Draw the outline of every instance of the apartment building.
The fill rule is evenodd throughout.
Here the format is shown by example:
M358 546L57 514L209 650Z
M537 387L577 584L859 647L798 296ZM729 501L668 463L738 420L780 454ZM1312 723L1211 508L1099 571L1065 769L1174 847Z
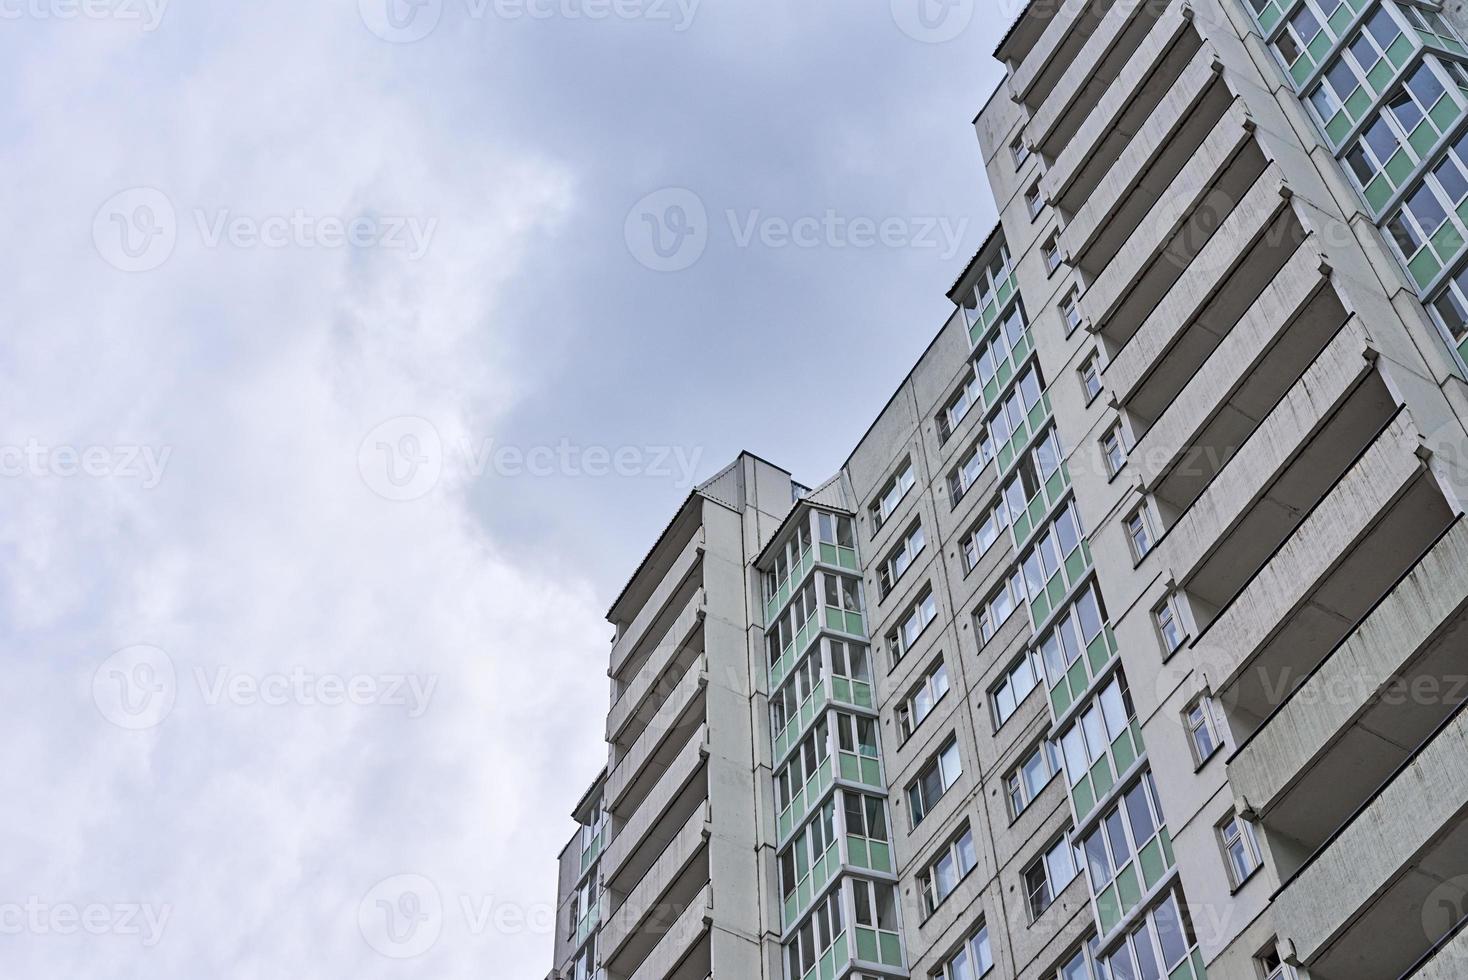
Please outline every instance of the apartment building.
M1468 977L1468 633L1468 385L1468 55L1459 12L1406 0L1033 0L997 48L1008 77L974 121L1001 222L950 289L955 311L835 476L812 489L747 453L691 494L611 608L609 762L574 814L580 828L562 855L555 971L564 980L920 978L1058 980L1431 980Z

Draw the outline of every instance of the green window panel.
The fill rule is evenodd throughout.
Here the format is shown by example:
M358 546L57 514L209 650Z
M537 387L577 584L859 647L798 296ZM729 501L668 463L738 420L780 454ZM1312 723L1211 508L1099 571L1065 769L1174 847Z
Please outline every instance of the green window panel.
M1308 45L1305 52L1312 63L1312 67L1320 63L1331 49L1334 39L1328 31L1321 31Z
M982 396L986 406L992 405L998 394L999 388L999 382L996 374L996 378L991 378L982 391Z
M1190 959L1192 963L1194 971L1194 980L1206 980L1206 972L1201 951L1195 949L1191 954Z
M1084 549L1078 547L1065 560L1065 573L1069 581L1073 582L1077 581L1087 568L1089 563Z
M1166 863L1168 867L1172 867L1176 860L1174 855L1170 833L1165 826L1160 829L1158 836Z
M1392 184L1384 173L1379 175L1368 184L1364 191L1364 196L1375 214L1379 215L1382 209L1390 198L1394 188Z
M1317 62L1307 50L1301 54L1290 67L1288 72L1297 89L1313 71ZM1323 33L1317 36L1317 40L1326 37Z
M833 699L850 704L857 703L854 699L852 688L852 683L849 679L837 676L832 678Z
M1351 5L1343 4L1328 18L1327 23L1334 37L1340 37L1354 18L1355 13Z
M782 913L782 926L788 928L795 920L796 913L799 907L798 894L792 894L784 903Z
M1190 959L1185 959L1182 963L1169 974L1168 980L1198 980L1194 975L1192 964Z
M859 568L859 564L855 550L851 548L841 547L838 546L838 563L841 567L849 569L855 569Z
M1419 159L1427 156L1440 137L1437 127L1429 120L1425 119L1413 130L1408 139L1409 145Z
M1050 697L1054 714L1058 717L1067 710L1072 701L1067 680L1063 677L1050 692ZM1464 345L1468 345L1467 340Z
M862 782L872 786L882 786L882 782L879 762L875 759L863 757L860 766L861 770Z
M852 685L852 696L849 703L869 708L874 707L875 700L872 685L866 682L854 681Z
M876 931L861 927L855 927L857 959L869 962L879 962L879 943Z
M1437 102L1428 113L1429 118L1440 133L1451 130L1456 121L1462 116L1463 109L1453 97L1444 94Z
M1442 267L1442 263L1435 256L1430 248L1422 248L1408 264L1409 271L1419 288L1425 288Z
M870 868L870 842L865 838L848 835L847 844L848 862L855 866Z
M1116 875L1116 884L1120 903L1124 913L1130 912L1141 900L1142 890L1138 882L1134 863L1130 863Z
M1136 754L1139 756L1145 752L1145 744L1143 740L1142 731L1140 722L1134 719L1129 726Z
M1347 5L1355 11L1360 12L1372 2L1372 0L1347 0Z
M1331 141L1333 146L1338 147L1351 129L1352 121L1348 114L1343 110L1337 112L1326 125L1326 132Z
M1392 189L1400 187L1405 183L1415 166L1415 161L1412 155L1403 149L1399 149L1388 161L1384 169L1385 176L1390 182ZM1423 152L1416 144L1415 137L1410 140L1413 149L1420 156ZM1418 127L1419 131L1425 128L1430 129L1425 122ZM1434 133L1429 140L1429 144L1437 138Z
M835 545L822 542L820 546L821 561L827 564L834 565L838 564L837 550Z
M845 753L840 753L840 774L842 779L854 782L863 782L861 771L860 759L856 756Z
M1344 105L1345 113L1354 121L1361 119L1370 107L1373 100L1372 92L1363 87L1357 87L1345 101ZM1388 71L1388 80L1390 80L1390 72Z
M1119 773L1124 773L1133 765L1139 753L1132 743L1129 732L1125 732L1112 743L1112 752Z
M1083 820L1092 809L1097 801L1088 776L1082 778L1072 790L1072 800L1077 820Z
M1276 5L1272 4L1258 15L1258 20L1262 29L1267 33L1282 19L1283 15Z
M1115 654L1116 646L1114 635L1109 627L1107 627L1094 638L1087 647L1087 655L1085 660L1089 662L1093 673L1099 675Z
M1012 349L1011 356L1016 363L1021 363L1033 348L1031 337L1029 332L1025 331L1021 336Z
M976 322L969 327L969 336L971 349L977 347L984 328L981 320Z
M1026 511L1017 516L1014 521L1013 527L1017 542L1019 542L1019 547L1023 547L1033 527L1033 521L1028 512Z
M1432 237L1431 245L1443 264L1450 263L1462 249L1464 242L1462 234L1453 223L1448 222Z
M1400 34L1387 49L1387 58L1395 67L1400 68L1407 63L1419 45L1405 34Z
M869 867L873 869L889 872L893 871L890 847L887 843L874 841L871 845L871 857Z
M902 947L900 939L897 934L888 932L879 932L878 937L879 942L880 962L888 966L899 967L903 965Z
M1087 671L1087 666L1084 659L1078 659L1067 671L1067 678L1070 688L1072 700L1079 699L1089 685L1090 675Z
M996 456L998 463L998 470L1002 476L1014 459L1014 452L1010 444L1006 443L999 448Z
M831 957L833 976L838 970L838 966L842 968L849 962L848 941L847 934L843 931L833 943L831 950Z
M1138 859L1144 884L1149 889L1157 884L1168 868L1163 859L1160 841L1155 838L1143 848L1139 854Z
M1389 87L1396 75L1396 68L1388 59L1382 58L1366 73L1367 83L1374 92L1381 93ZM1361 118L1361 112L1352 112L1356 119ZM1350 99L1347 103L1348 112L1351 108L1351 100ZM1364 112L1364 105L1360 111Z
M998 304L1001 306L1005 305L1012 296L1014 292L1014 281L1012 275L999 285L997 293L998 297Z
M1112 771L1111 760L1104 755L1093 764L1090 773L1092 787L1098 799L1102 797L1112 788L1116 780L1116 773Z
M1122 919L1122 911L1117 890L1114 884L1105 889L1096 899L1098 930L1101 935L1108 935Z
M1030 604L1030 610L1033 622L1038 623L1042 621L1049 613L1051 607L1051 603L1046 593L1042 591Z
M1466 360L1468 360L1468 338L1465 338L1464 341L1459 344L1458 349L1460 356Z
M1066 594L1066 579L1063 571L1058 570L1047 585L1046 592L1049 604L1052 608L1058 606Z

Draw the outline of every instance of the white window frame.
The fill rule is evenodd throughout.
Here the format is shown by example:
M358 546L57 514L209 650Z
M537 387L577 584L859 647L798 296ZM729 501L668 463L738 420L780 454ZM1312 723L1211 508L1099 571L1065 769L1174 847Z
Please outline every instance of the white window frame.
M989 690L989 695L994 731L998 731L1015 715L1034 691L1045 687L1045 673L1041 657L1037 649L1030 647L1017 657L1004 672L1003 679ZM1024 686L1023 677L1029 676L1028 686Z
M1005 781L1007 802L1011 821L1017 819L1034 801L1062 770L1059 747L1054 741L1047 737L1040 739L1010 772ZM1028 774L1033 763L1039 763L1042 775L1038 784L1031 786Z
M1128 450L1121 421L1117 421L1102 436L1100 440L1101 455L1109 478L1115 478L1126 464L1128 457Z
M1060 267L1062 263L1060 255L1059 234L1058 228L1050 234L1041 245L1041 254L1043 263L1048 275L1053 275Z
M1090 405L1098 397L1102 390L1102 384L1100 374L1100 356L1099 351L1093 350L1082 363L1077 370L1086 405Z
M905 794L908 803L910 826L915 829L932 811L962 775L962 758L956 734L952 734L935 754L929 758L917 775L906 787ZM937 774L939 789L929 799L926 784L930 774Z
M985 600L975 615L980 645L986 644L994 637L1014 613L1026 603L1026 595L1022 572L1016 568Z
M1123 528L1133 559L1138 562L1142 561L1154 548L1156 544L1146 502L1144 501L1123 519Z
M1024 197L1027 211L1032 221L1038 219L1044 209L1045 204L1039 180L1037 178L1026 191Z
M915 876L924 920L932 916L942 904L978 865L978 857L972 827L966 823L961 831L944 845L936 856Z
M897 627L887 635L888 650L893 666L900 662L911 650L937 614L935 593L930 584L925 586L903 617L899 621Z
M1084 868L1084 857L1078 845L1071 840L1071 833L1068 828L1021 871L1021 882L1024 889L1025 905L1031 923L1037 921L1059 896L1076 878ZM1038 883L1032 883L1032 874L1039 870L1043 875Z
M909 456L899 467L895 474L885 485L870 508L875 528L880 529L897 509L900 503L915 484L915 474L913 461Z
M1210 695L1204 693L1193 699L1183 710L1182 716L1196 768L1202 768L1223 746L1215 712L1213 700Z
M933 980L974 980L987 975L995 967L987 924L981 921L977 929L969 934L957 951L944 960L936 973L932 974Z
M1003 537L1003 533L1010 525L1007 503L1001 494L984 512L960 541L960 551L966 575L974 570L985 555ZM981 533L988 529L985 535L993 534L986 543Z
M879 567L878 578L880 596L883 600L892 592L896 584L926 548L926 535L920 518L913 522L899 544L889 552L887 557Z
M897 707L897 726L903 743L914 734L951 688L946 661L941 654L925 673L921 681L911 689L908 695Z
M1235 893L1262 868L1262 856L1252 823L1239 816L1235 811L1230 810L1228 814L1215 828L1231 889ZM1242 862L1248 867L1239 867Z
M1183 616L1182 604L1179 594L1174 591L1168 593L1164 598L1152 611L1153 622L1161 644L1164 662L1171 658L1188 640L1190 634Z

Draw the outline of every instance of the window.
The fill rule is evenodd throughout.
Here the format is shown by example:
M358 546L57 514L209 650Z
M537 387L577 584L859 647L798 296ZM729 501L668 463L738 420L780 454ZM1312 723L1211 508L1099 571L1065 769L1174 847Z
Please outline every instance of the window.
M1258 974L1263 980L1295 980L1296 974L1291 966L1285 963L1279 953L1276 941L1272 940L1268 949L1261 953L1256 959Z
M855 918L857 925L895 934L899 928L897 906L896 886L892 884L878 883L862 879L853 879Z
M879 756L876 733L876 722L871 718L855 716L844 712L836 712L836 723L839 751L875 760Z
M1073 553L1081 541L1080 527L1074 500L1068 500L1050 524L1043 526L1034 537L1032 547L1021 557L1020 566L1031 602L1038 599L1062 571L1063 564Z
M936 616L936 601L931 587L927 587L899 623L898 627L886 637L891 664L896 665L911 649L925 628Z
M1196 765L1200 767L1220 748L1220 740L1217 735L1213 713L1213 703L1210 697L1203 695L1191 703L1184 711L1184 720Z
M811 525L808 519L799 524L790 538L776 555L774 569L764 573L764 597L767 603L775 598L780 587L784 585L791 572L799 568L803 557L810 551L812 544Z
M1225 820L1218 825L1217 830L1232 888L1237 889L1250 878L1262 864L1252 825L1231 811Z
M1022 573L1016 569L1010 576L985 602L976 615L976 628L979 634L981 643L986 643L992 638L1015 611L1024 602L1025 596Z
M979 929L965 940L961 948L943 963L938 972L934 976L935 980L977 980L985 975L992 969L994 964L986 925L981 925Z
M949 679L945 662L941 656L897 708L897 722L901 737L905 742L931 712L934 706L949 691Z
M591 823L581 825L580 836L581 848L583 855L601 843L600 837L608 821L608 814L603 805L603 801L599 800L592 807Z
M1393 126L1386 115L1382 114L1376 118L1347 150L1345 158L1349 170L1363 190L1385 169L1387 163L1403 145L1404 139Z
M879 842L887 842L886 811L884 799L842 790L846 833Z
M1001 683L991 692L995 729L1000 728L1015 712L1033 690L1039 685L1043 672L1039 652L1028 649L1007 671Z
M1107 613L1094 584L1089 584L1077 597L1074 603L1056 618L1054 626L1044 634L1037 646L1042 655L1050 687L1058 684L1082 654L1101 634L1107 622Z
M937 426L940 442L946 442L956 430L971 408L980 401L980 386L976 374L970 369L961 385L957 393L937 415Z
M1024 143L1023 136L1021 135L1015 137L1010 146L1010 151L1014 162L1017 169L1025 164L1031 155L1029 150Z
M813 865L824 857L836 841L834 818L835 814L835 801L831 800L823 807L812 821L796 835L795 839L781 855L778 862L779 866L782 899L787 900L795 893L799 884L807 881Z
M1180 965L1196 942L1191 922L1180 900L1180 893L1174 890L1167 893L1158 905L1149 910L1143 920L1134 927L1115 950L1103 960L1108 975L1119 979L1154 980L1168 976Z
M572 966L569 980L590 980L594 975L596 964L596 933L593 932L586 946L577 956Z
M1145 511L1145 504L1129 515L1123 522L1125 531L1134 559L1139 561L1146 556L1151 549L1152 542Z
M1036 920L1082 869L1084 861L1079 848L1071 842L1067 833L1054 843L1047 851L1028 866L1022 874L1031 921Z
M1328 67L1320 84L1311 90L1308 97L1322 124L1328 124L1331 120L1344 106L1346 102L1361 84L1353 68L1345 57L1341 55Z
M910 459L900 465L897 475L892 478L880 493L877 501L870 506L875 527L879 529L895 510L900 501L914 484L915 478L912 463Z
M862 644L828 638L825 642L829 651L832 673L836 675L862 681L871 681L868 648Z
M815 683L820 682L822 670L821 649L817 647L803 657L790 673L789 678L772 696L770 702L772 729L776 734L782 733L791 720L797 717L799 709L811 696Z
M956 506L967 492L975 483L983 469L994 454L994 444L987 428L982 430L955 470L948 477L951 505Z
M1126 460L1125 449L1121 424L1117 423L1104 434L1100 443L1104 462L1108 476L1115 477L1120 471Z
M994 381L1001 366L1012 359L1012 352L1025 342L1028 319L1022 300L1017 298L1003 319L976 347L973 359L978 385L981 389Z
M1059 269L1061 262L1059 247L1059 231L1052 233L1041 246L1041 254L1047 273L1052 274Z
M1129 727L1134 716L1134 709L1124 675L1119 669L1112 679L1086 709L1060 737L1062 756L1069 784L1072 788L1082 780L1098 760L1109 756L1110 745Z
M853 577L822 572L821 578L824 584L824 600L827 607L833 610L859 615L863 612L860 587L860 580ZM814 615L814 608L810 614Z
M891 551L879 569L879 588L883 599L890 593L895 583L923 550L925 546L925 534L920 522L914 523L899 545Z
M1028 807L1055 775L1059 773L1061 766L1058 746L1048 738L1037 744L1005 780L1011 818L1016 818Z
M1097 963L1098 957L1099 938L1093 935L1074 955L1061 966L1054 980L1101 980L1102 975Z
M1181 620L1179 600L1176 593L1171 593L1153 611L1154 622L1163 646L1164 661L1182 645L1186 638L1186 629Z
M924 916L930 916L976 865L976 852L971 828L965 827L958 837L947 845L936 859L917 876L917 884L922 897Z
M1087 406L1099 395L1101 388L1099 365L1099 353L1093 352L1082 364L1078 371Z
M1078 301L1078 290L1072 289L1061 302L1059 307L1064 325L1066 337L1070 336L1081 323L1081 316Z
M993 546L1009 523L1008 512L1004 499L1000 496L988 508L973 528L960 542L964 569L966 573L972 571L989 548Z
M1122 871L1137 861L1142 852L1150 846L1163 826L1162 812L1157 802L1155 786L1151 773L1147 771L1109 808L1081 844L1094 895L1100 895Z
M1024 197L1028 213L1033 220L1039 216L1045 205L1041 192L1040 183L1037 179L1025 193Z
M787 960L790 978L802 977L812 970L820 957L844 931L842 916L842 891L838 886L816 906L808 919L800 926L791 942L786 945Z
M788 808L795 796L829 758L829 723L823 715L815 724L813 730L800 744L784 766L775 775L775 790L778 813L783 813Z
M983 312L990 303L997 300L1000 285L1007 281L1011 272L1010 259L1006 243L1001 241L995 255L979 274L974 289L974 307L962 306L967 325L971 331L982 321Z
M962 773L961 759L956 736L950 738L943 748L926 765L912 784L906 789L912 827L916 827L932 809Z
M1454 344L1460 344L1468 339L1468 269L1464 269L1451 279L1445 288L1430 305L1441 324L1453 339Z

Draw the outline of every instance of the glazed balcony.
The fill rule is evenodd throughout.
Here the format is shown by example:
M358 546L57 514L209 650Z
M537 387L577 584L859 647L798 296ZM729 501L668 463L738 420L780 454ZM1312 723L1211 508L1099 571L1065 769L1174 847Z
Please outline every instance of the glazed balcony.
M1236 752L1228 767L1234 791L1269 831L1271 841L1288 841L1274 850L1286 870L1321 845L1351 814L1465 698L1461 653L1468 617L1468 524L1460 518L1330 655Z

